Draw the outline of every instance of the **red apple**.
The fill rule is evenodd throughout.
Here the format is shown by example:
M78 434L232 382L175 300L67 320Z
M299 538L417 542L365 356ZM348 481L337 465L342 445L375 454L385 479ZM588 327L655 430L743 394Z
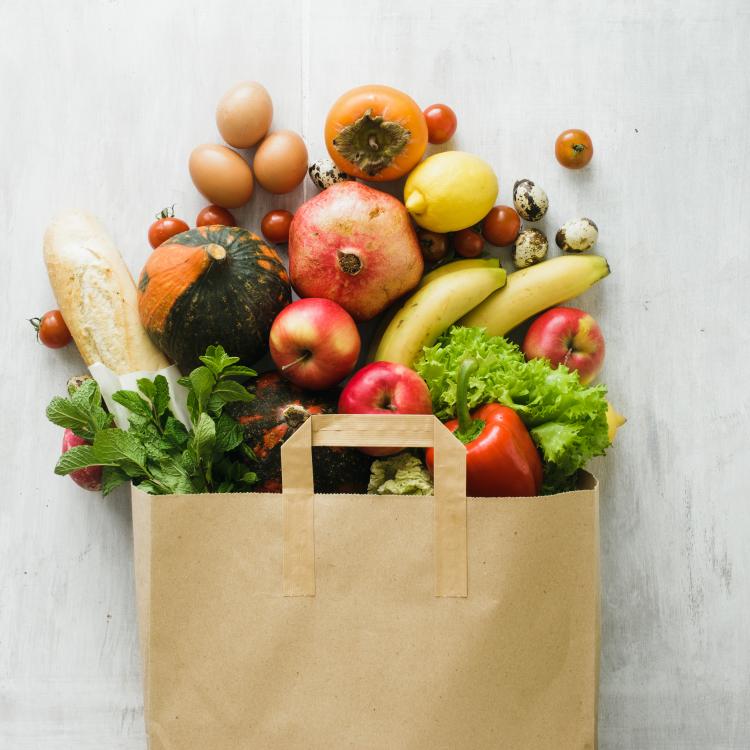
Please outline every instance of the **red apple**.
M324 390L338 383L352 371L359 356L361 344L360 336L354 320L339 304L328 299L308 298L293 302L282 310L272 324L269 340L271 357L282 375L296 385L312 390Z
M94 466L73 471L69 475L74 482L83 488L92 491L97 491L101 490L102 476L102 466ZM62 450L63 454L72 448L83 445L89 445L90 443L78 436L70 429L65 429L63 437Z
M339 413L352 414L432 414L432 404L428 386L417 373L401 364L383 361L378 361L364 367L353 376L340 395L338 409ZM385 456L397 453L403 448L363 447L362 451L373 456Z
M580 309L569 307L556 307L539 316L531 325L524 340L522 348L527 358L547 358L554 367L563 364L579 373L581 383L588 384L594 379L601 369L605 355L605 342L601 329L592 316Z

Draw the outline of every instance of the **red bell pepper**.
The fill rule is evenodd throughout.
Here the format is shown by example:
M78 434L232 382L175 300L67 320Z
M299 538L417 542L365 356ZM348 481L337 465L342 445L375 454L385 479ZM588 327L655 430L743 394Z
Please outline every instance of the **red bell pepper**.
M446 426L466 445L467 453L466 477L467 481L467 496L479 497L530 496L538 495L542 484L542 463L538 452L524 424L514 410L497 403L485 404L470 414L467 402L468 380L477 366L476 360L467 359L462 362L457 375L457 419L446 422ZM434 449L428 448L425 457L428 468L433 471Z

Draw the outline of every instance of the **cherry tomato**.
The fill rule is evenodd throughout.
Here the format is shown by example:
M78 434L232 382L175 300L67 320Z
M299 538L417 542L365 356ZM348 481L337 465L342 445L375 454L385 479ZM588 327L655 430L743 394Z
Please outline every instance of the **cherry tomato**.
M38 340L46 346L55 349L64 347L73 339L59 309L46 312L41 318L33 318L29 321L36 330Z
M428 139L431 144L442 144L449 140L455 132L457 127L457 118L454 111L445 104L433 104L426 108L423 113L427 123L428 133Z
M446 235L422 229L419 229L417 233L420 246L424 259L429 262L437 262L445 258L448 250L448 244Z
M195 226L220 225L236 227L237 223L231 212L222 207L212 204L202 209L196 217Z
M261 230L263 235L269 242L278 243L288 243L290 225L293 217L292 213L286 210L279 209L268 212L263 218L261 222Z
M457 232L453 235L453 243L455 251L463 257L468 258L478 257L482 253L484 246L484 241L482 235L472 229L464 229Z
M500 247L511 246L515 241L521 228L521 221L517 212L511 206L499 205L491 209L483 221L482 226L482 233L486 241L495 246Z
M189 229L188 224L181 219L174 217L174 206L164 209L156 216L156 220L150 226L148 232L148 239L153 249L157 247L173 236Z
M555 154L558 161L562 166L572 169L579 169L586 166L590 161L593 155L593 145L589 136L585 131L578 129L571 129L565 131L559 135L555 143Z

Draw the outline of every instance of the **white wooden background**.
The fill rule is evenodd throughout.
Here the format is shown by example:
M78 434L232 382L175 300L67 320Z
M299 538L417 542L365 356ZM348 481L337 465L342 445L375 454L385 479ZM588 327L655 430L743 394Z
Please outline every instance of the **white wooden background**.
M547 230L574 216L589 215L601 228L600 252L609 258L614 274L580 301L602 324L609 345L605 376L614 402L631 418L608 457L594 466L602 480L603 633L599 746L619 750L750 748L750 533L748 421L750 414L750 266L746 233L750 184L750 70L746 58L750 8L744 1L671 0L418 2L105 0L1 1L0 6L0 219L5 286L0 302L2 313L2 492L0 502L0 748L11 750L141 750L145 747L135 620L128 497L124 491L103 500L52 474L61 434L44 420L44 406L82 366L73 348L60 353L37 346L26 319L54 306L40 252L44 225L58 210L79 205L101 216L136 274L147 256L146 229L154 212L171 202L191 222L202 204L188 177L186 159L193 145L217 139L212 113L219 97L234 81L262 80L275 100L274 126L301 130L313 156L322 155L321 129L329 103L350 86L377 81L406 89L423 105L445 100L459 113L458 146L485 156L497 169L504 203L516 178L532 177L547 189L551 202ZM573 125L591 132L597 153L590 168L580 173L562 170L551 155L556 133ZM303 190L278 200L259 192L240 218L253 228L269 207L296 207Z

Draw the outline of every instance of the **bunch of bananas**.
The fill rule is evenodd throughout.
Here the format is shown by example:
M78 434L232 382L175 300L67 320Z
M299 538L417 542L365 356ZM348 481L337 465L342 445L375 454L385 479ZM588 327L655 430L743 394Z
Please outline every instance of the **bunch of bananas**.
M417 290L392 317L379 340L372 359L396 362L411 367L424 346L431 346L440 335L455 323L485 328L490 335L503 335L537 313L578 296L610 272L606 259L595 255L564 255L507 275L495 258L456 261L445 265L426 275Z

